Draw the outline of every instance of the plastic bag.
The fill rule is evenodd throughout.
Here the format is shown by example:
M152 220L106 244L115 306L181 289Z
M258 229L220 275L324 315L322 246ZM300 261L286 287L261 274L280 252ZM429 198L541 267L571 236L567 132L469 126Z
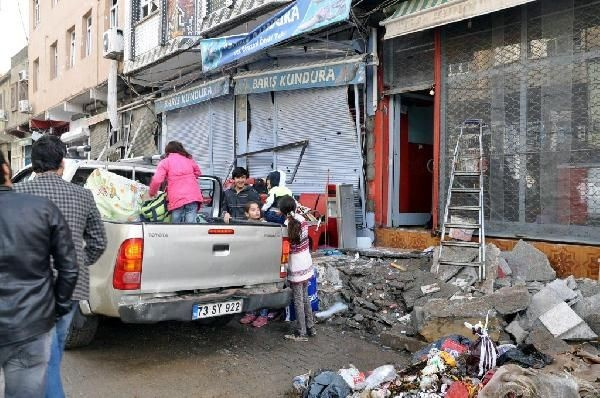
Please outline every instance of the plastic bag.
M309 373L305 374L294 377L292 384L295 391L299 393L302 393L308 389L308 385L310 377Z
M365 379L365 375L352 365L350 365L350 368L344 369L339 369L338 373L350 387L353 390L359 390L358 386L364 385Z
M91 191L102 218L106 220L120 222L132 222L139 221L142 203L145 196L149 188L144 185L103 169L96 169L91 173L86 182L85 187Z
M331 371L324 371L315 376L311 381L307 393L307 398L345 398L353 392L343 378L338 374Z
M397 373L393 365L385 365L377 368L372 371L370 375L366 378L364 384L359 386L359 389L363 389L369 391L379 386L384 383L394 380L397 376Z
M525 344L526 345L521 345L507 351L501 355L499 357L497 362L499 366L509 363L516 363L523 367L537 369L542 368L553 362L552 357L544 354L537 350L533 345Z

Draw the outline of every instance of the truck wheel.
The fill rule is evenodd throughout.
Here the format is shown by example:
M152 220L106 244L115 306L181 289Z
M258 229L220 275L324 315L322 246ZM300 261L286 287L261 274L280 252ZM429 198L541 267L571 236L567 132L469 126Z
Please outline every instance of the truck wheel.
M234 317L234 315L224 315L224 316L202 319L196 321L199 325L203 326L220 327L226 326Z
M84 316L79 309L75 312L71 326L66 340L65 349L72 349L87 346L94 340L99 323L99 316Z

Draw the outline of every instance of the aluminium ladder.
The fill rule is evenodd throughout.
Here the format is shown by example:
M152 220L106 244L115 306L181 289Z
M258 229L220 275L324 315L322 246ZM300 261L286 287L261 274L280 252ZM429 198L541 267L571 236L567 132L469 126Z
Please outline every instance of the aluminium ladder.
M485 278L485 252L484 197L483 137L483 128L487 126L479 119L468 119L461 124L459 136L454 151L442 226L438 266L442 265L459 266L470 266L477 267L480 282ZM465 262L445 260L443 255L444 247L453 247L472 248L478 250L476 261L470 262ZM477 242L453 240L446 236L446 228L453 228L477 232ZM476 222L463 220L453 222L451 215L454 211L462 215L468 220L476 220ZM467 171L463 166L463 160L471 161ZM453 195L461 198L460 203L452 203Z

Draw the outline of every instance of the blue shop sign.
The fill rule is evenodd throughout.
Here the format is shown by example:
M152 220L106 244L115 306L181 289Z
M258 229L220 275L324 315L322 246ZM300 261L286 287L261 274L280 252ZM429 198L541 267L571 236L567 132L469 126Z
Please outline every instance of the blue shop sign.
M256 53L264 49L280 43L290 38L334 24L348 20L351 7L351 0L296 0L250 32L246 34L206 39L200 41L203 68L205 72L227 65L239 59Z
M234 78L235 84L234 92L236 95L274 91L280 91L346 85L360 84L365 82L365 66L364 62L354 62L352 63L345 63L325 65L313 67L297 68L280 71L267 72L248 76L247 77L241 76Z
M230 86L230 81L229 77L224 77L219 79L173 94L155 101L155 112L160 113L200 103L210 99L229 94Z

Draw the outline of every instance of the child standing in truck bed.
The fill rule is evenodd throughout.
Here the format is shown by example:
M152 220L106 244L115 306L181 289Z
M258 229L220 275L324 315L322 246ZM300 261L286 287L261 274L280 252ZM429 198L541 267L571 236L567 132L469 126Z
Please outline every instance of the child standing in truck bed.
M267 325L268 321L269 309L262 309L257 312L256 311L248 312L241 318L240 323L245 324L252 324L253 327L259 328ZM264 221L261 217L261 210L258 203L252 201L245 204L244 210L245 210L246 219L250 221L258 221L256 222Z

